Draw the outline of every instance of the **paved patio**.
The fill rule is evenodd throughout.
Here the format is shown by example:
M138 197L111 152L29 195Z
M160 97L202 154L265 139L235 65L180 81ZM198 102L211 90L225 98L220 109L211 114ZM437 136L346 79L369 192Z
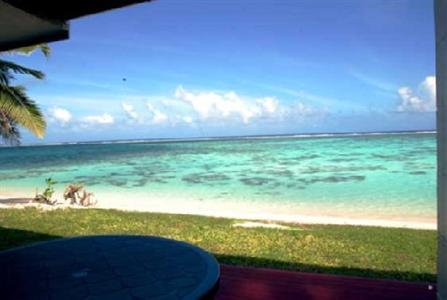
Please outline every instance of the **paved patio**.
M219 291L214 300L271 300L275 299L282 300L372 300L436 300L436 295L435 289L427 284L387 280L379 280L353 277L284 271L268 269L248 268L235 266L221 265L221 278Z

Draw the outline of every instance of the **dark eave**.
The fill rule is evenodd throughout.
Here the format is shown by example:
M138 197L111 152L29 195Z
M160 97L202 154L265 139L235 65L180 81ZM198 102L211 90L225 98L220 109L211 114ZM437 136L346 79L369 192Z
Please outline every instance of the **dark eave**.
M40 43L46 43L70 38L69 37L69 26L68 21L72 19L134 4L145 2L149 2L149 0L0 0L0 52Z
M147 2L150 0L3 0L13 6L36 16L46 19L64 21L109 10L143 2Z

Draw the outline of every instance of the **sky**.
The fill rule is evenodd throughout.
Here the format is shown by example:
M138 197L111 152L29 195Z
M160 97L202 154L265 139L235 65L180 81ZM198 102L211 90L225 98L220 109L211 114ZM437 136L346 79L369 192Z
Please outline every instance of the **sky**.
M204 137L213 136L330 132L394 131L399 130L429 130L435 127L435 99L434 26L432 1L420 0L251 0L247 1L227 0L214 1L196 0L159 0L70 21L70 40L51 43L52 53L48 59L37 52L30 56L8 56L3 58L44 71L47 77L41 81L21 76L16 83L26 86L31 97L41 106L48 123L47 135L41 141L23 130L23 144L123 139Z

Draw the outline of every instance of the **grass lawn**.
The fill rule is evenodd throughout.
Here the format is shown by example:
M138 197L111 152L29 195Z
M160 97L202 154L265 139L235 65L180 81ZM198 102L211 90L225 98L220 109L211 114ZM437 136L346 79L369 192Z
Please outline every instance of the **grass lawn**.
M236 220L196 216L127 212L112 210L86 209L73 209L45 211L29 209L0 209L0 250L48 239L72 236L100 234L123 234L156 235L189 242L205 249L214 254L221 263L327 273L354 275L378 278L389 278L414 281L435 281L436 263L436 231L368 227L329 225L298 225L289 230L258 228L240 228L232 227Z

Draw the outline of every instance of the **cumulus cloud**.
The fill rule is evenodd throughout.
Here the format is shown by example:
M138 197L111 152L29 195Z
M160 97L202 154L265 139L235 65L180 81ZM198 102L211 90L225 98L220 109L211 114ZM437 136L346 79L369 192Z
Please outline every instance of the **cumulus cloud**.
M174 127L183 125L194 127L199 125L224 126L229 123L236 124L241 123L245 124L261 122L277 123L287 121L296 123L318 115L324 116L324 111L302 102L298 96L296 100L281 101L277 98L269 96L263 97L251 97L239 94L233 91L191 90L178 86L170 97L153 95L147 98L145 104L147 110L138 110L132 103L124 101L120 103L121 107L116 116L109 113L92 113L77 117L74 123L70 113L64 109L55 108L49 112L61 123L70 122L83 128L99 125L113 124L139 126L163 126L168 125ZM123 119L123 113L127 117Z
M199 91L195 92L186 90L181 86L176 88L174 96L176 100L189 104L194 112L203 120L220 120L237 119L246 124L254 120L264 118L282 118L293 113L295 116L300 113L303 115L315 111L308 106L300 102L296 105L302 106L300 110L295 110L295 107L291 107L283 105L274 97L253 98L242 96L232 91L227 92L205 91Z
M62 108L56 107L54 107L49 110L49 119L52 121L54 121L62 125L66 125L68 123L72 120L72 114L67 110Z
M95 124L104 125L113 124L115 120L114 121L114 117L107 113L105 113L101 115L92 115L84 117L80 120L83 120L81 121L87 124Z
M257 100L257 101L261 106L265 112L273 114L274 113L278 110L279 105L279 101L277 99L269 97L268 97L266 98L265 98Z
M398 93L400 102L397 108L397 112L434 112L436 109L436 80L435 76L427 76L419 85L416 91L406 86L399 88Z
M149 102L147 102L146 105L148 109L151 114L151 121L149 121L153 124L160 124L164 123L168 121L168 116L164 113L159 110L153 105Z
M139 119L139 115L138 114L135 110L134 106L125 102L122 102L121 105L123 110L127 116L129 118L133 120L137 120Z

